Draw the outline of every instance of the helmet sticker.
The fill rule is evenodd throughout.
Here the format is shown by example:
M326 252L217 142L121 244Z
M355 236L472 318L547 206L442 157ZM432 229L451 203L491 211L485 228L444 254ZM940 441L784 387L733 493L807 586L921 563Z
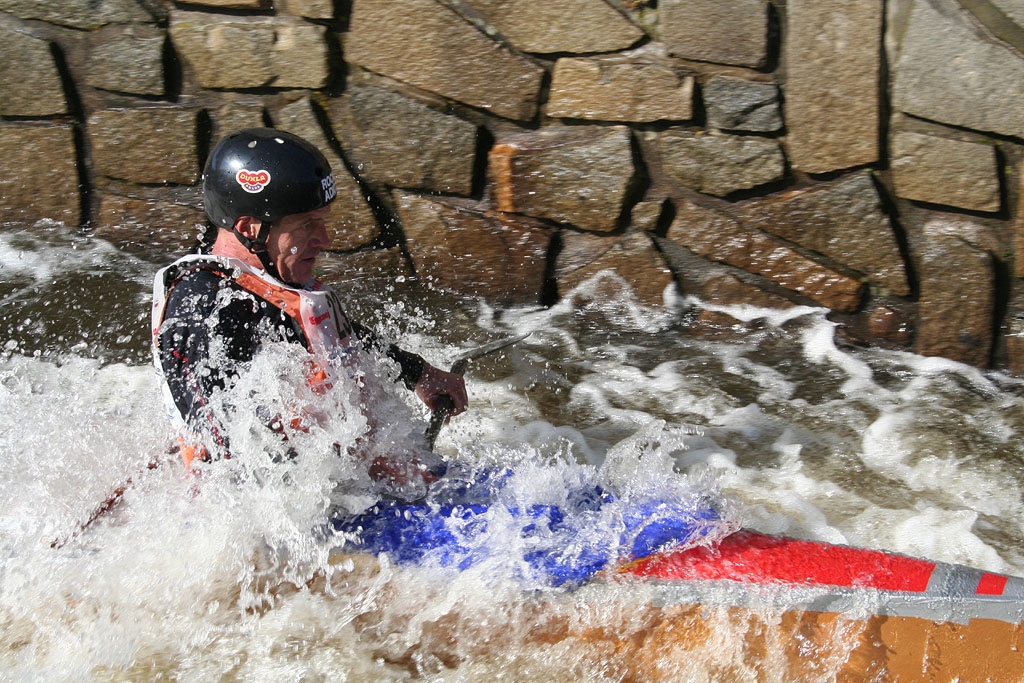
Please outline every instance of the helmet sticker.
M238 171L236 175L236 180L246 192L255 194L261 192L270 183L271 177L269 172L265 170L251 171L243 168Z
M334 199L336 194L336 189L333 174L328 174L327 176L321 179L321 183L324 196L324 201L328 203Z

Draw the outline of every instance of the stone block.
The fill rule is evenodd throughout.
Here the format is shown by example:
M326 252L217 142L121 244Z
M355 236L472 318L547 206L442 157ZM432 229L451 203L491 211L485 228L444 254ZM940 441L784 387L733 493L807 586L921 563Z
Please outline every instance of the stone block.
M108 30L103 30L89 52L86 74L86 83L94 87L110 91L142 95L164 95L165 81L163 63L163 52L166 39L165 30L146 25L113 26Z
M484 211L468 202L449 199L430 198L397 191L394 195L405 234L407 246L419 279L430 287L481 297L498 304L541 304L547 264L547 254L553 232L528 218Z
M331 218L328 227L328 232L331 238L331 249L344 251L358 248L371 242L380 234L381 228L366 198L366 194L340 157L331 146L313 110L309 99L304 97L276 112L274 118L276 126L301 137L320 149L330 163L334 175L337 198L332 204Z
M671 54L688 59L757 68L766 64L768 47L768 3L764 0L732 0L725 2L718 0L663 0L659 4L661 38Z
M707 303L726 305L740 305L745 304L769 308L783 309L798 305L817 306L813 300L781 286L765 277L728 264L701 256L678 242L664 237L654 237L659 249L666 259L683 294L698 296ZM736 323L736 319L726 315L727 325ZM713 217L718 212L710 211L709 215Z
M179 203L171 198L137 197L126 196L107 191L101 191L98 211L94 223L93 235L111 242L121 248L139 251L163 250L169 253L181 253L193 247L199 237L205 230L207 219L199 201L189 204Z
M703 98L709 127L725 130L752 132L774 132L780 130L783 124L780 109L778 88L774 83L760 82L727 75L716 75L709 80L703 89Z
M383 88L372 86L350 85L342 97L332 100L329 105L329 116L335 132L358 175L371 181L383 183L391 186L463 195L472 194L478 139L478 126L452 115L443 113L424 104Z
M877 302L866 314L866 327L869 334L876 338L894 345L905 345L910 342L913 336L914 327L912 318L900 307Z
M550 117L625 122L650 122L662 120L689 120L693 114L693 77L680 75L668 67L650 63L574 58L561 58L555 64L546 112Z
M632 207L630 214L630 225L638 229L652 232L657 230L659 226L659 222L664 212L666 201L663 199L659 200L655 199L648 199L639 202Z
M59 70L49 42L0 25L0 116L46 116L66 113L68 108Z
M346 59L372 71L505 118L520 120L532 120L537 110L537 101L544 72L542 67L497 43L445 6L433 0L404 0L400 3L383 0L358 0L354 3L345 49Z
M869 173L859 173L840 180L744 203L738 214L743 223L776 235L805 248L819 253L838 263L864 274L868 279L889 293L904 297L910 293L905 266L894 230L882 208L881 200Z
M1013 244L1013 275L1018 278L1024 278L1024 174L1018 173L1013 176L1015 185L1015 195L1011 192L1011 196L1016 196L1016 205L1012 211L1013 219L1011 224Z
M544 54L559 53L593 53L618 51L628 48L645 36L643 31L608 4L600 0L549 0L543 3L532 0L467 0L468 4L485 16L488 22L519 51Z
M784 50L786 74L785 93L785 115L787 130L787 151L793 168L810 173L824 173L876 162L879 158L880 78L883 14L883 0L863 0L856 2L841 0L791 0L787 6L787 26Z
M200 0L197 2L192 2L189 4L200 6L244 10L267 10L272 9L272 0Z
M395 319L393 301L401 311L403 303L424 295L414 277L414 272L408 258L401 248L396 246L391 248L365 249L345 253L327 252L320 254L315 272L317 278L344 293L344 305L346 314L353 320L379 332L384 331L384 337L388 338L408 321Z
M322 254L318 262L317 277L330 284L342 288L347 292L355 290L360 293L379 297L381 293L397 282L406 281L414 275L407 258L399 247L387 249L365 249L342 254L333 252Z
M896 195L906 199L994 213L1000 209L1000 182L995 145L957 140L911 132L900 132L893 135L891 167Z
M146 23L166 18L165 9L158 3L143 3L136 0L61 0L57 2L50 0L0 0L0 13L6 13L22 19L35 19L58 25L89 30L110 24Z
M1024 61L1019 54L985 34L959 4L948 0L915 0L894 72L893 92L894 105L898 110L922 118L972 129L1019 137L1024 136L1024 108L1007 103L1006 94L1024 92Z
M642 305L650 307L662 307L665 303L666 288L675 288L675 280L664 259L653 243L651 236L643 232L631 232L622 237L607 237L581 233L565 232L562 236L562 246L555 265L555 275L560 295L564 296L570 291L606 271L614 272L618 279L599 283L598 292L604 300L620 300L623 295L622 286L628 287L629 293Z
M1006 323L1005 338L1008 371L1018 377L1024 376L1024 314L1019 313L1009 317Z
M274 4L276 11L288 14L314 19L332 19L334 16L334 4L333 0L276 0Z
M699 292L700 298L706 302L715 305L725 306L746 305L781 310L793 308L796 304L786 298L764 290L729 273L722 273L711 276L703 282Z
M212 132L212 139L214 143L232 133L249 128L265 127L264 114L264 107L261 101L232 101L224 104L211 114Z
M1019 27L1024 27L1024 6L1017 0L990 0L991 4L993 5L1011 21Z
M783 179L786 171L785 158L778 141L757 137L745 137L721 134L706 134L677 129L669 129L659 135L657 144L663 172L676 183L710 195L725 196L737 191L750 189Z
M987 367L991 361L995 307L995 272L993 258L988 252L975 247L949 231L948 226L925 225L925 240L920 249L920 282L919 323L916 341L916 352L928 356L941 356L979 367Z
M237 16L175 10L170 15L170 37L183 61L190 65L202 87L217 89L291 88L321 88L328 78L326 28L289 15L267 16Z
M488 155L489 174L499 211L525 214L594 231L607 232L615 230L635 173L632 155L630 131L624 127L575 127L547 128L537 132L511 135L498 140Z
M109 109L95 112L88 118L87 129L91 141L94 173L141 184L173 184L192 185L200 179L197 139L197 111L192 109L155 108Z
M69 125L46 123L32 124L0 123L0 198L0 213L5 221L32 222L41 219L52 219L73 227L79 226L82 216L82 199L77 166L78 160L73 127Z
M805 296L823 306L841 312L852 312L858 309L863 297L864 286L859 280L825 266L805 256L783 242L761 231L744 225L737 220L718 211L682 199L676 201L676 215L666 235L668 239L705 258L727 264L764 277L780 286Z

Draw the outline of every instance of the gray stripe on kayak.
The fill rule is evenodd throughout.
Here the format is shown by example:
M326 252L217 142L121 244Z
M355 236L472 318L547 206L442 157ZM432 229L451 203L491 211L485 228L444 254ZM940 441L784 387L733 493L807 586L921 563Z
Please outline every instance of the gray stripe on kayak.
M964 624L976 618L999 620L1013 624L1024 622L1024 579L1009 576L1002 595L977 595L975 591L983 571L957 565L937 564L926 591L919 593L912 592L823 586L811 587L786 584L760 584L721 580L679 581L621 578L595 582L576 591L584 595L593 590L607 590L612 586L646 595L638 596L659 607L677 604L696 604L739 607L777 611L804 611L844 613L853 618L865 618L874 615L922 618L931 621Z
M951 598L966 598L973 597L981 577L986 572L968 567L937 563L924 594L931 596L947 596Z

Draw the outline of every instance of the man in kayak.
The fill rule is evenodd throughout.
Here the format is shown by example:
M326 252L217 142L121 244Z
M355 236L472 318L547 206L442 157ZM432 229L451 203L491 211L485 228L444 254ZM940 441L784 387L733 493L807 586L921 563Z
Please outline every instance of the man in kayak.
M203 171L204 210L218 230L209 253L186 256L158 272L154 287L153 336L154 363L162 376L173 419L184 435L182 455L188 466L195 457L206 460L229 456L223 412L212 407L215 392L230 392L240 374L267 342L284 341L303 345L311 355L309 381L328 388L340 364L350 369L375 350L394 361L400 369L399 378L433 411L444 409L452 416L466 410L468 400L462 377L436 368L417 355L378 340L372 332L347 318L338 293L313 278L317 254L331 245L327 228L336 191L331 168L322 153L307 141L282 131L262 128L240 131L222 140L212 152ZM270 409L264 420L269 429L280 432L286 413ZM377 462L379 476L407 477L409 468L398 474L392 465ZM432 476L421 467L425 478Z

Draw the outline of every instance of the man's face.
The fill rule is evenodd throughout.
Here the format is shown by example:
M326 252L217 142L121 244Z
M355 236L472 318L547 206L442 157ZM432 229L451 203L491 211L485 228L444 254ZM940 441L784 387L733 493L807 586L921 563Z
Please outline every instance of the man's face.
M267 250L271 260L275 263L282 280L290 284L305 285L312 279L316 259L320 251L327 248L330 244L327 226L331 211L331 205L313 211L286 216L272 225L267 242Z

